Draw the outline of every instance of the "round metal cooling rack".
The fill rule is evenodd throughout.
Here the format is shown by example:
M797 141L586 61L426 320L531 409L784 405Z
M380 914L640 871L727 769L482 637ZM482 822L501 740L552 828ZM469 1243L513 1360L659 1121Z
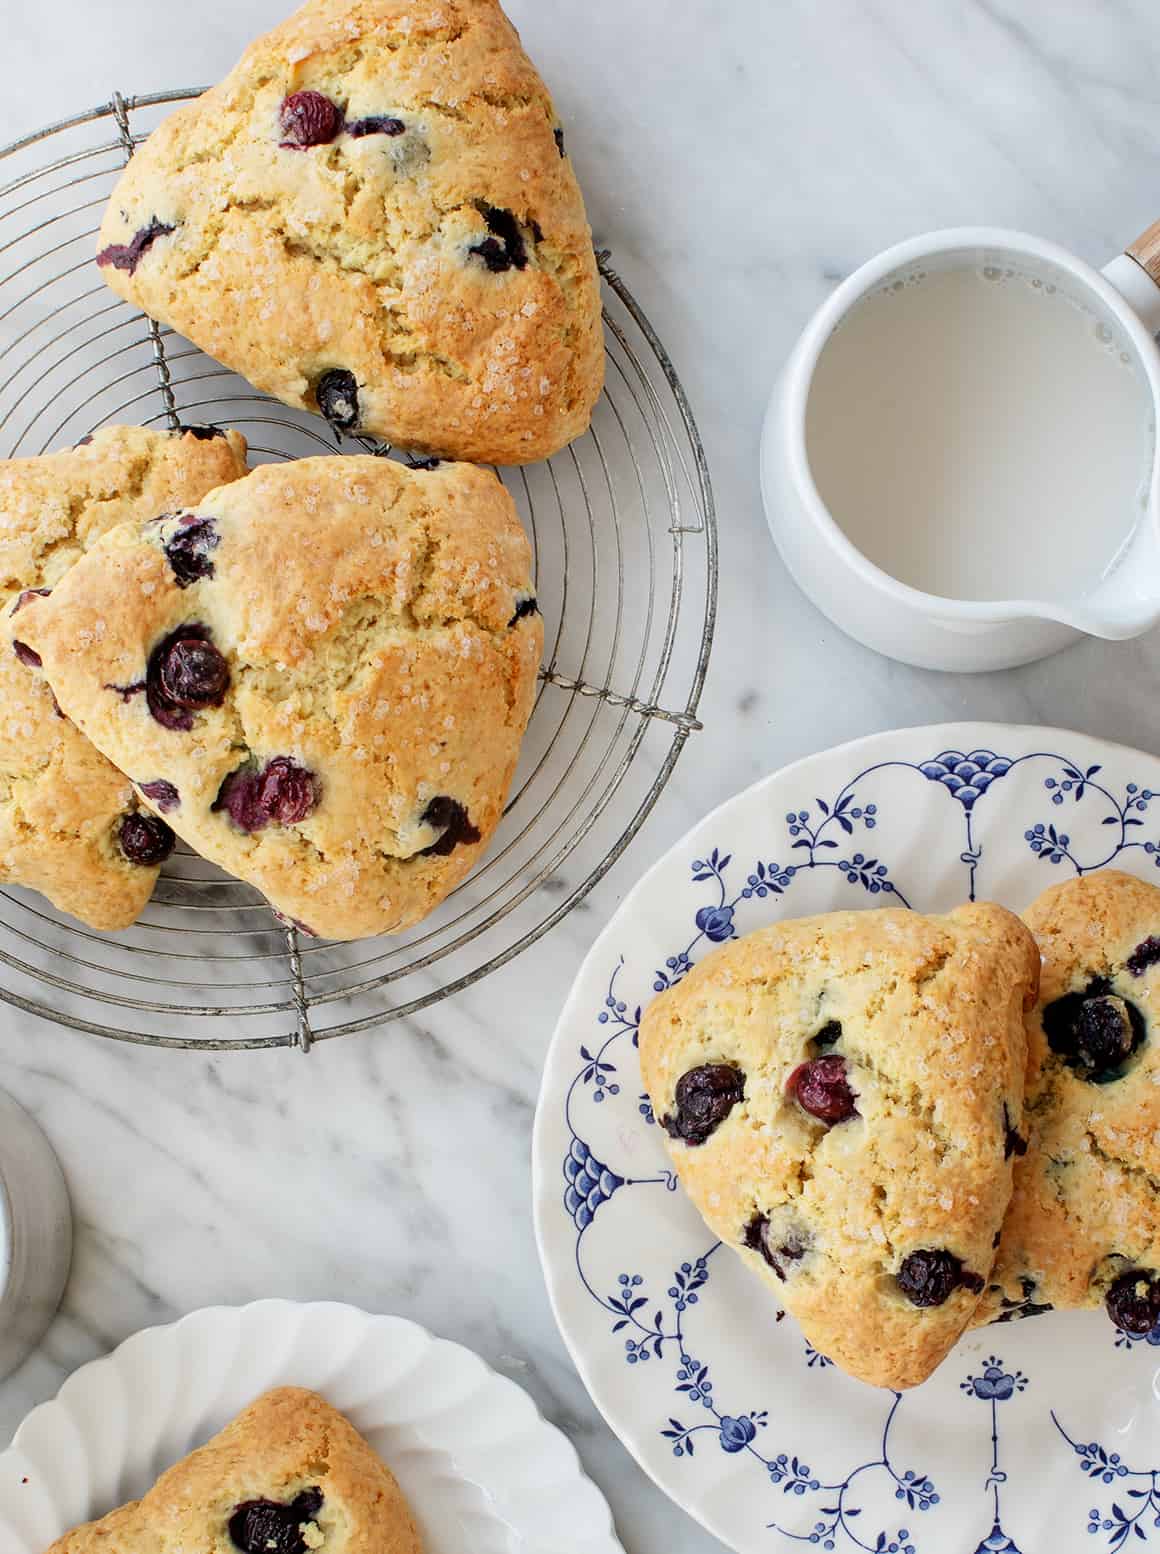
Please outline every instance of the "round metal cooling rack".
M644 821L693 731L713 634L717 578L714 510L708 468L687 399L665 350L637 303L601 253L608 382L589 433L546 463L501 472L532 538L547 641L538 697L504 819L481 865L436 913L406 934L347 944L308 940L279 925L259 895L188 851L175 852L141 921L125 934L100 935L53 911L42 898L18 889L0 889L0 999L78 1029L130 1042L212 1050L309 1045L407 1015L469 985L519 954L568 913L608 870ZM95 232L117 174L169 105L198 94L193 89L112 100L0 149L0 457L30 455L73 444L102 423L215 423L245 433L256 463L356 449L391 456L390 448L356 439L341 443L323 420L276 403L109 292L93 264Z

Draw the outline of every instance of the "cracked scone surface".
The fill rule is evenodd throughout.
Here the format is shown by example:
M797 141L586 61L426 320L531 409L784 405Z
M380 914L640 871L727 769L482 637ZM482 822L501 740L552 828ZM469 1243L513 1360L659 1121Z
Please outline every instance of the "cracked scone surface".
M1016 1166L1015 1190L1003 1231L991 1287L980 1310L981 1320L1028 1314L1044 1307L1095 1307L1103 1304L1119 1281L1138 1271L1151 1291L1160 1277L1160 1060L1155 1035L1160 996L1160 889L1115 870L1080 877L1050 888L1022 915L1039 942L1043 961L1040 999L1028 1021L1027 1150ZM1160 1317L1160 1298L1141 1290L1134 1331L1148 1330L1147 1305ZM1114 1322L1125 1315L1115 1296L1107 1307Z
M115 189L98 238L102 273L113 288L285 403L322 410L343 430L357 429L405 447L478 462L519 463L545 457L585 431L604 376L599 284L584 206L551 99L496 0L312 0L283 24L253 44L225 81L166 120L139 149Z
M977 903L936 918L900 910L845 912L775 924L716 949L646 1009L638 1037L644 1082L682 1183L711 1228L767 1283L816 1348L860 1380L897 1389L918 1384L936 1367L970 1321L994 1256L995 1243L1012 1188L1008 1132L1021 1124L1025 1061L1024 1010L1034 998L1038 959L1033 939L1018 919L998 906Z
M47 1554L154 1554L163 1549L205 1554L421 1554L421 1541L405 1499L395 1478L349 1421L314 1391L285 1386L262 1395L213 1438L165 1472L145 1496L62 1536Z
M466 464L414 470L384 458L313 458L258 469L245 480L214 492L181 520L123 526L109 534L48 597L27 604L25 631L61 704L100 749L134 780L142 797L198 852L262 891L274 907L312 934L341 940L394 931L424 917L473 866L499 820L530 714L543 639L542 620L534 608L528 544L509 495L493 473Z
M213 437L132 427L106 427L86 445L39 457L0 461L0 881L37 889L60 908L95 928L112 931L132 924L150 897L158 874L157 862L129 861L120 844L122 824L139 806L130 783L57 708L47 684L22 646L27 590L53 588L76 560L113 526L193 504L209 491L246 473L245 442L237 433ZM137 837L163 848L166 835L151 825ZM149 847L129 847L148 858Z

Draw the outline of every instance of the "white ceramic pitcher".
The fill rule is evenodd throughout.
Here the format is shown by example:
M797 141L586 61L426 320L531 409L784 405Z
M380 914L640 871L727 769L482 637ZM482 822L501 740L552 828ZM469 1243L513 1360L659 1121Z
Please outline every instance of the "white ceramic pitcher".
M68 1277L72 1248L72 1220L66 1184L57 1159L39 1126L13 1099L0 1090L0 1380L6 1376L36 1347L56 1312Z
M814 370L827 340L852 307L897 272L948 256L981 266L1010 264L1059 271L1075 297L1086 298L1116 318L1151 390L1154 426L1160 424L1160 356L1154 336L1160 331L1160 221L1099 272L1056 245L1016 231L978 227L951 229L909 239L870 260L840 285L810 321L789 358L770 401L762 437L761 474L764 505L772 534L793 577L814 603L852 637L889 656L925 668L974 671L1011 667L1048 655L1084 634L1116 640L1137 636L1160 621L1160 464L1155 439L1148 502L1130 542L1111 572L1092 591L1074 599L957 600L925 593L886 574L851 543L823 503L811 474L806 449L806 409Z

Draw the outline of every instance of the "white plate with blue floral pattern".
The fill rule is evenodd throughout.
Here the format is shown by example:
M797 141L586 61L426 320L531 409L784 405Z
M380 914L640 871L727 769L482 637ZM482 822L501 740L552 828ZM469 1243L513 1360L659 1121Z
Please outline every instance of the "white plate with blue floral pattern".
M534 1139L536 1229L550 1296L564 1339L599 1409L644 1469L681 1506L741 1554L779 1554L800 1548L897 1554L1092 1554L1160 1547L1160 1327L1143 1340L1120 1334L1102 1312L1054 1313L969 1334L925 1386L900 1395L853 1382L810 1347L766 1291L710 1233L675 1181L643 1092L635 1041L641 1007L716 944L773 920L840 908L900 905L941 912L972 896L1021 910L1050 882L1110 865L1160 881L1160 759L1073 733L971 723L890 732L809 758L756 784L699 823L632 891L587 958L561 1018L546 1065Z
M5 1554L39 1554L66 1531L144 1493L161 1472L224 1426L229 1419L270 1387L294 1385L315 1389L348 1417L395 1473L419 1525L425 1554L623 1554L605 1498L583 1472L572 1444L540 1415L529 1396L470 1351L399 1317L369 1314L349 1305L265 1300L239 1308L204 1308L171 1325L144 1330L70 1376L55 1398L32 1411L0 1459L0 1550Z

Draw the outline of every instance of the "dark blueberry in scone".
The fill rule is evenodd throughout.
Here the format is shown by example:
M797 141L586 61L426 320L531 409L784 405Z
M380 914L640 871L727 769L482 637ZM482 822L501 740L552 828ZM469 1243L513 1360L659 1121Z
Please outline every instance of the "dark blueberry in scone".
M808 1249L808 1238L795 1228L781 1235L776 1245L771 1241L769 1216L758 1214L745 1226L742 1236L743 1243L747 1248L758 1252L780 1280L784 1283L788 1271L786 1265L800 1261Z
M1148 1270L1132 1270L1116 1279L1109 1289L1106 1298L1106 1308L1113 1323L1126 1333L1141 1336L1148 1334L1160 1319L1160 1276Z
M29 668L40 668L42 663L41 656L25 643L14 638L12 644L13 652L20 663Z
M468 251L482 259L490 272L501 273L513 268L523 270L529 261L523 236L512 212L507 210L484 204L479 207L491 235L470 247Z
M353 430L358 425L360 413L357 382L353 374L346 369L330 369L318 381L315 392L319 411L336 430L346 432Z
M210 425L183 424L177 426L174 431L177 436L188 434L199 440L211 440L225 438L227 434L221 427Z
M787 1084L787 1091L806 1112L831 1126L857 1115L856 1094L852 1090L847 1079L845 1059L840 1055L832 1054L802 1063L791 1074Z
M435 842L420 850L417 856L447 856L460 844L474 844L480 840L480 831L471 821L467 810L459 801L445 795L439 795L428 802L421 817L422 823L442 833Z
M343 128L343 112L332 100L323 94L312 90L304 90L290 94L284 98L279 110L280 146L286 149L301 149L333 142Z
M924 1308L942 1305L958 1287L964 1287L972 1293L980 1293L984 1286L982 1277L965 1269L961 1260L948 1251L937 1249L921 1249L908 1254L903 1260L896 1278L901 1291L913 1305Z
M230 682L228 663L212 642L207 628L197 623L191 623L174 631L159 643L150 656L147 667L145 689L149 710L156 721L169 729L187 731L192 728L194 711L221 705ZM126 698L140 687L114 687Z
M1126 968L1132 976L1139 977L1150 966L1160 961L1160 937L1151 935L1136 946L1126 963Z
M745 1073L732 1064L718 1063L698 1066L686 1072L675 1086L675 1114L661 1118L661 1124L670 1137L682 1140L690 1146L702 1145L728 1116L734 1105L744 1098Z
M139 791L148 798L164 813L169 813L180 806L180 795L176 786L163 778L152 781L138 784Z
M309 1546L302 1532L304 1524L314 1521L323 1505L322 1491L315 1487L301 1491L291 1502L280 1503L262 1499L243 1502L236 1507L227 1524L230 1539L243 1554L306 1554Z
M118 833L118 842L121 852L129 862L144 866L153 866L164 862L171 854L174 844L174 835L167 823L152 815L137 811L126 814L122 819Z
M132 276L141 259L159 238L172 233L176 227L153 218L146 226L139 229L128 244L114 244L102 249L97 256L98 266L107 266L126 271Z
M12 607L11 614L15 615L35 597L48 597L51 593L51 589L44 587L25 589L21 591Z
M815 1046L824 1049L835 1045L842 1035L842 1027L840 1022L832 1019L824 1024L812 1039Z
M165 553L179 587L183 589L200 580L214 575L214 565L209 553L221 542L212 518L187 515L181 519L178 529L165 546Z
M564 133L562 127L558 127L553 130L553 135L558 152L562 159L566 156Z
M1036 1281L1029 1276L1022 1276L1020 1280L1022 1299L1016 1300L1004 1296L1001 1300L1001 1314L993 1320L998 1323L1006 1323L1049 1312L1054 1309L1050 1302L1036 1302L1033 1298L1036 1292Z
M351 121L346 125L347 133L354 138L361 138L372 135L382 134L393 137L405 134L406 126L402 120L394 116L378 115Z
M225 811L239 828L249 833L256 832L271 824L290 826L305 820L317 805L320 786L314 774L288 757L275 757L260 769L249 766L239 768L225 778L212 807L215 812Z
M1118 1077L1124 1064L1145 1040L1146 1030L1143 1016L1132 1002L1114 995L1106 978L1094 978L1082 993L1069 993L1047 1005L1043 1011L1043 1026L1050 1048L1081 1077L1094 1083L1105 1083Z
M1010 1158L1014 1155L1022 1156L1027 1153L1028 1145L1027 1139L1020 1134L1011 1124L1010 1115L1007 1105L1003 1103L1004 1140L1004 1158Z
M94 439L92 434L87 434L79 439L77 443L73 446L77 449L90 445L91 445Z
M509 628L514 626L519 620L536 615L540 613L537 600L534 596L527 596L518 600L514 613L508 623Z

